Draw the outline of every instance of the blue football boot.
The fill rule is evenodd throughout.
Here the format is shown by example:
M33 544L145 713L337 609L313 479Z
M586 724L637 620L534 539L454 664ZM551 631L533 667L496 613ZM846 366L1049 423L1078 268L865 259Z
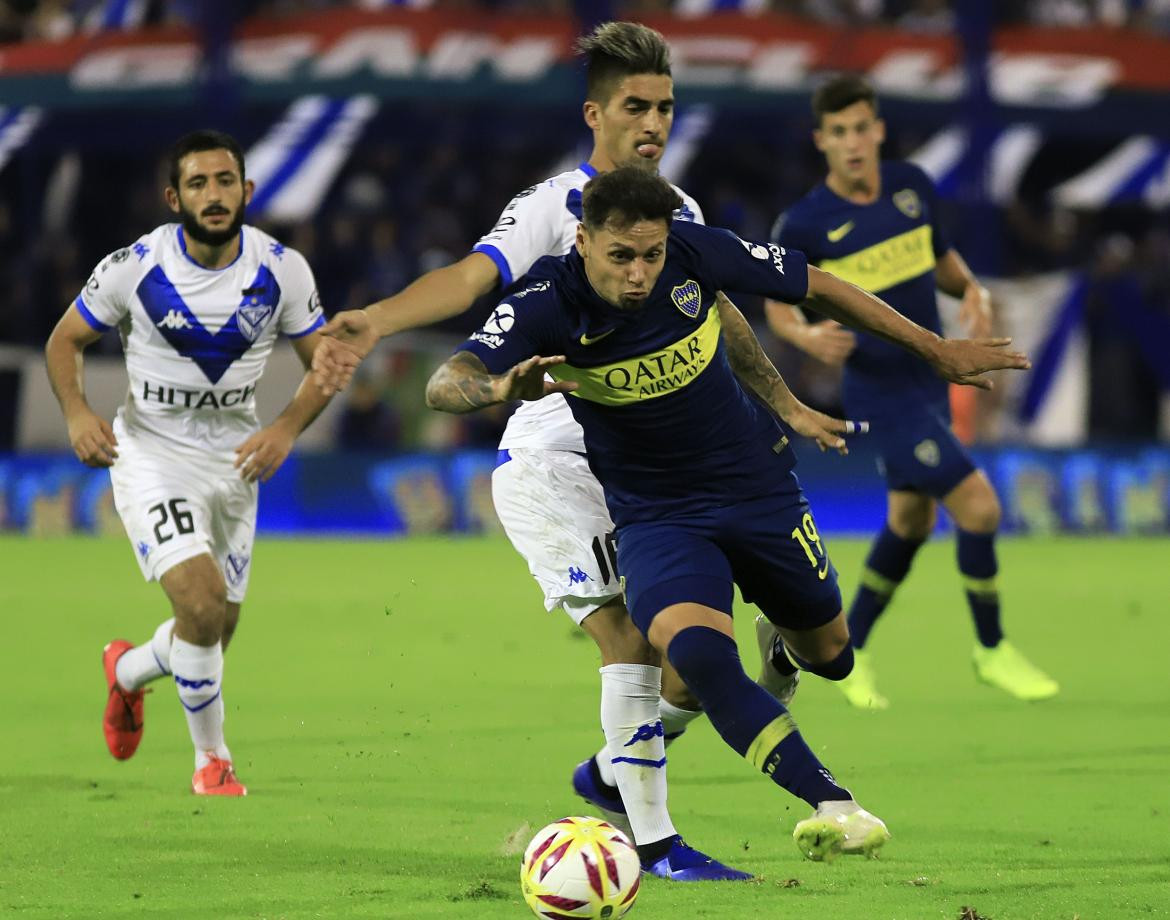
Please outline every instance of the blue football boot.
M604 819L623 833L633 843L634 839L623 802L616 787L607 785L602 781L593 756L575 767L572 777L572 785L576 794L603 813Z
M731 881L750 880L754 877L748 873L733 869L687 845L680 836L676 835L673 839L669 851L654 862L642 861L642 868L644 873L669 880L682 882L703 881Z

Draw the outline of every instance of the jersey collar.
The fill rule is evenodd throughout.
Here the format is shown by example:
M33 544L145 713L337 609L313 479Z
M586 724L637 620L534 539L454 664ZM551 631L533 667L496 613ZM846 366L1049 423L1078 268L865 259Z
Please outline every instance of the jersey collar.
M241 227L239 235L239 245L237 257L225 266L218 268L211 268L200 263L196 260L188 253L182 228L182 223L176 226L176 236L179 248L185 258L192 264L205 271L214 272L219 272L224 271L232 266L242 257L244 250L244 239L243 228Z

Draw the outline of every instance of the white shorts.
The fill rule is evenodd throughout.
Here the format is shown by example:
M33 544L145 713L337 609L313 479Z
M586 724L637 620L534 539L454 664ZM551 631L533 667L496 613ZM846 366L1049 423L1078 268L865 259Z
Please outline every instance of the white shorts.
M255 533L258 502L258 485L243 481L231 460L212 453L195 459L148 440L128 434L120 426L116 428L118 457L110 471L114 502L145 579L155 581L177 564L204 553L211 555L223 571L229 602L242 603L248 584Z
M596 609L621 593L620 579L616 571L616 549L613 535L614 527L605 504L603 491L583 456L574 452L516 448L509 452L511 457L493 470L492 491L496 512L510 541L527 562L530 571L544 593L546 610L562 607L578 625Z

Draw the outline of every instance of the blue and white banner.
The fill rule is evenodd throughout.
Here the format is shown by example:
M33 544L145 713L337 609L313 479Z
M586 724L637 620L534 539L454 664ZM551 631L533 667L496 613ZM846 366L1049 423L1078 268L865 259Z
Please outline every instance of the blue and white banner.
M313 215L348 157L366 124L376 111L378 103L372 96L363 95L341 100L315 95L302 98L293 103L282 119L246 153L246 171L257 187L248 211L251 219L262 218L277 221L301 221Z
M1148 136L1136 136L1126 141L1093 167L1054 188L1051 193L1055 203L1064 207L1080 209L1097 209L1110 204L1144 204L1154 208L1170 206L1170 144Z
M90 33L110 31L126 31L139 28L144 23L149 0L100 0L84 18L84 30Z
M35 107L8 107L0 106L0 171L4 168L11 156L25 144L43 118L43 110Z
M987 188L989 199L998 204L1006 204L1014 198L1026 169L1032 161L1044 140L1043 134L1036 126L1028 124L1011 125L999 133L991 146L988 165ZM967 153L968 133L964 128L953 126L939 132L908 158L931 176L943 197L951 197L956 193L961 163Z

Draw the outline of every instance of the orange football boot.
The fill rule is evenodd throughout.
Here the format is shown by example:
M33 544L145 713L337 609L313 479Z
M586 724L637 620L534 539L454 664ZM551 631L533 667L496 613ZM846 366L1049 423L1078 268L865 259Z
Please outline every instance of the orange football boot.
M112 756L120 760L129 759L138 748L143 732L144 690L126 691L118 685L116 677L116 662L123 654L135 646L126 640L115 640L105 646L102 655L102 661L107 687L107 699L103 721L103 731L107 746Z
M192 781L192 790L196 795L247 796L247 789L236 777L231 762L212 755L210 761L203 767L195 772Z

